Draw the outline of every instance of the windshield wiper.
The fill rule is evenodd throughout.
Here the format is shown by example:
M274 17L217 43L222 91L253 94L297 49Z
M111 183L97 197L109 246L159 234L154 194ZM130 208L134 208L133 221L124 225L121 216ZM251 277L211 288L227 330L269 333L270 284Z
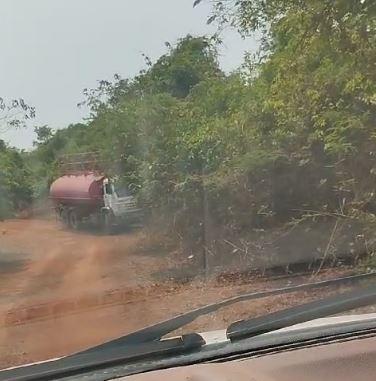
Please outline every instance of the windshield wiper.
M163 337L172 332L189 324L199 317L208 314L215 312L222 308L239 302L259 299L272 296L283 295L299 291L305 291L318 288L336 285L341 285L347 283L354 283L371 278L376 277L376 271L370 273L350 276L321 281L290 286L266 291L246 293L211 304L196 309L156 324L103 344L92 348L86 351L95 351L107 348L121 347L125 345L132 345L159 340Z
M256 318L237 322L230 325L227 330L227 337L232 341L248 338L271 332L297 324L307 322L312 320L337 314L358 308L364 307L376 303L376 286L371 287L344 293L289 308Z
M143 359L152 359L163 356L182 354L202 347L206 342L197 334L184 335L179 338L160 340L166 335L190 323L200 316L212 313L222 308L242 301L253 300L262 298L334 285L359 282L376 276L376 272L371 273L345 277L304 284L265 291L242 294L222 301L199 308L165 321L89 349L55 361L32 365L7 371L0 371L0 380L15 381L50 380L89 372L96 369L101 369L120 364L127 364ZM232 338L236 337L236 332Z

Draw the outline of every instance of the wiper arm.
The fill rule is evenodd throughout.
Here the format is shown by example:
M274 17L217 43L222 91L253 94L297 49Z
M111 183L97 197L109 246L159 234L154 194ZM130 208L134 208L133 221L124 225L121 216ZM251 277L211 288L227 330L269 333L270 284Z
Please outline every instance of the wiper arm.
M344 293L330 297L297 306L256 318L237 322L230 325L227 330L227 337L232 341L253 337L265 333L272 332L276 330L312 320L329 316L366 306L376 303L376 286L372 287Z

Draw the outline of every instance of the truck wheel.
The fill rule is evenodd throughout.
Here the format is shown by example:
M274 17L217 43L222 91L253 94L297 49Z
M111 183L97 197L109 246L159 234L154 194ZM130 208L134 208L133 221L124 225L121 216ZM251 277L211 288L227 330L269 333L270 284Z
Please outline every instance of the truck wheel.
M111 214L112 213L105 213L102 217L102 230L104 234L112 234L113 230L113 218Z
M72 229L77 230L79 229L80 222L76 211L72 210L69 214L69 224Z
M69 219L68 212L66 210L62 210L60 214L60 216L61 220L66 227L69 227Z

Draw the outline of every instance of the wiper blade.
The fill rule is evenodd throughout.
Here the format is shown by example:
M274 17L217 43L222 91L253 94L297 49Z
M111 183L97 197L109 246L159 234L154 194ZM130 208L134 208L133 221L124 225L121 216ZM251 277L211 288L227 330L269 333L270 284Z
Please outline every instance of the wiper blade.
M289 308L256 318L237 322L230 325L227 330L227 337L232 341L248 338L271 332L297 324L332 315L367 306L376 303L376 286L345 293Z
M130 347L114 348L99 352L83 352L53 361L6 370L0 372L0 381L47 381L66 378L65 377L78 376L101 369L109 368L121 364L125 364L147 359L147 360L185 353L199 348L205 343L201 336L195 334L191 334L180 337L151 343L144 343Z
M372 278L376 276L376 272L369 273L338 278L311 283L297 285L259 292L246 293L211 304L196 309L159 323L134 332L122 337L92 348L86 351L93 351L102 350L106 348L122 347L124 345L132 345L159 340L163 337L172 332L189 324L199 317L208 314L215 312L222 308L239 302L259 299L274 296L291 293L298 291L305 291L318 288L349 283L354 283Z

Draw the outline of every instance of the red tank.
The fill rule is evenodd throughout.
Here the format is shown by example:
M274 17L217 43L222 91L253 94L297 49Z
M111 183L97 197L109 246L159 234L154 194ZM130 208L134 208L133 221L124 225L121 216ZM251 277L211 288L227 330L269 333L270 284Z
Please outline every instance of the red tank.
M55 204L78 205L97 205L103 201L103 181L105 177L89 173L90 174L70 175L66 175L59 178L53 182L50 188L50 197Z

